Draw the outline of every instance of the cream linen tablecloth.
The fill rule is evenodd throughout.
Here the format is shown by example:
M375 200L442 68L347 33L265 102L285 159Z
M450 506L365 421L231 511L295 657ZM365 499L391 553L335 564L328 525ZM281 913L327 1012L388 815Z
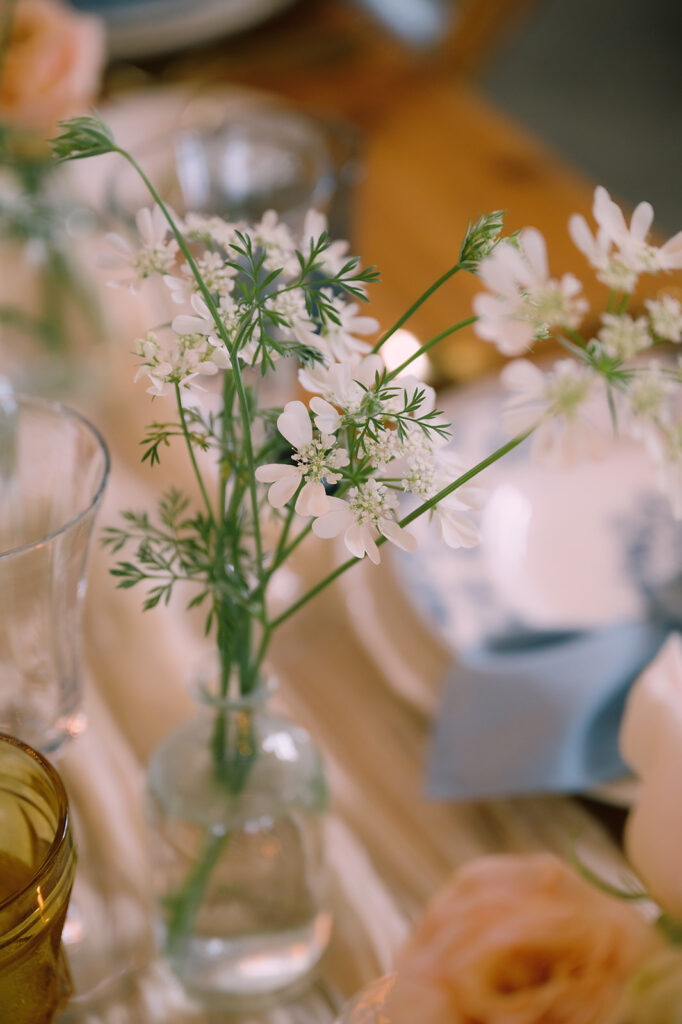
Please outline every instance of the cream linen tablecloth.
M326 983L344 997L390 967L394 952L427 899L458 864L481 853L546 848L562 854L575 835L592 863L609 875L621 869L620 855L603 830L582 808L567 798L549 797L471 804L432 803L423 798L423 759L428 730L427 700L412 699L395 686L391 671L382 671L356 636L347 602L357 600L357 591L336 584L282 627L271 656L281 684L275 699L282 709L310 730L325 755L332 799L327 835L335 929L321 970ZM84 635L84 655L88 730L73 742L61 768L82 812L87 807L92 834L106 836L97 855L111 868L112 880L125 878L119 895L132 932L147 930L146 901L144 833L141 803L144 764L156 743L193 711L184 680L202 647L201 620L185 614L182 601L142 614L139 590L116 590L108 571L111 557L93 544ZM164 453L162 465L152 470L140 464L139 440L146 422L164 416L163 399L152 403L141 382L134 386L133 338L163 318L153 286L140 296L103 289L111 340L86 356L93 386L72 400L101 430L112 452L112 472L99 525L115 523L119 508L152 508L161 489L169 483L192 490L181 446ZM187 1004L160 963L142 964L126 1006L86 1017L89 1024L117 1024L208 1019ZM302 546L294 568L300 586L315 579L334 563L334 549L313 539ZM426 643L426 634L405 620L402 643L422 644L425 692L433 693L446 664L445 654ZM330 1019L314 998L266 1014L239 1019L284 1024ZM92 264L95 242L84 256ZM95 165L87 162L90 182Z

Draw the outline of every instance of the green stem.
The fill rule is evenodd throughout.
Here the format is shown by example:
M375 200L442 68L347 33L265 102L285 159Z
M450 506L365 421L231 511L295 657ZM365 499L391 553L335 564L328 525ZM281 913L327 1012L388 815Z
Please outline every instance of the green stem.
M618 312L618 316L625 312L630 298L630 293L624 293L620 301L617 312Z
M204 848L181 888L165 898L167 913L167 924L166 947L170 955L182 953L183 940L187 940L192 933L196 916L204 896L208 881L230 837L230 832L211 834L207 837Z
M419 347L398 366L387 375L386 381L390 381L400 374L408 365L446 338L477 321L477 316L472 316L444 330Z
M185 412L182 403L179 384L174 384L177 405L182 429L189 455L197 481L199 487L210 519L214 527L216 525L212 506L201 474L197 463L195 454L186 421Z
M533 430L529 430L516 436L449 484L431 498L427 500L399 521L399 526L404 527L434 508L437 504L461 486L503 457L525 440ZM360 560L354 557L349 559L320 581L269 624L271 633L292 615ZM387 539L382 536L377 539L376 544L380 547Z
M432 294L452 277L456 273L462 269L462 265L458 262L446 272L424 292L419 297L408 309L381 337L372 349L373 352L377 352L383 345L414 313Z
M240 334L232 344L211 294L204 281L187 244L155 187L134 158L125 150L115 146L114 150L123 156L136 171L161 210L196 281L201 294L214 321L217 331L229 353L235 377L235 383L244 429L244 445L250 477L249 487L251 498L259 572L262 573L262 550L255 473L250 433L251 429L251 421L239 365L238 354Z

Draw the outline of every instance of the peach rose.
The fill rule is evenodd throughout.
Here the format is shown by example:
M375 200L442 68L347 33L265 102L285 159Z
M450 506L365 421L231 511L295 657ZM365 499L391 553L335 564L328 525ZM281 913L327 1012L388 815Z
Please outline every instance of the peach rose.
M645 957L660 948L661 941L654 928L630 906L598 891L549 853L525 856L492 856L475 860L463 867L444 890L435 897L398 959L395 983L385 1002L389 1024L603 1024L614 1022L628 978Z
M104 29L98 18L80 15L58 0L19 0L14 17L9 45L3 59L0 75L0 120L47 136L53 132L58 120L86 111L90 101L97 92L104 55Z

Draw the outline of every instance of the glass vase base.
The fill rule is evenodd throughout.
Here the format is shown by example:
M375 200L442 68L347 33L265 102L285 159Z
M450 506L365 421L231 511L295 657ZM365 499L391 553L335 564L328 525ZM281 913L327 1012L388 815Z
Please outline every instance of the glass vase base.
M311 982L311 976L328 943L331 927L331 914L322 911L309 923L297 928L235 939L194 936L189 940L180 955L167 954L171 967L190 996L211 1009L241 1010L265 1008L306 988Z

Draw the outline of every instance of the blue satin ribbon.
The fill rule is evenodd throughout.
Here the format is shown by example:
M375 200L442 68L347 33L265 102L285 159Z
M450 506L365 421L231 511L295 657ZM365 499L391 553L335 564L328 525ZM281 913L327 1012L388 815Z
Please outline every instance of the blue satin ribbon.
M579 792L627 773L618 751L618 731L627 691L638 674L656 655L681 611L682 591L677 583L654 597L655 614L649 620L622 623L588 632L522 633L490 641L483 647L466 651L448 676L433 733L428 768L428 795L436 799L472 800L545 792Z

